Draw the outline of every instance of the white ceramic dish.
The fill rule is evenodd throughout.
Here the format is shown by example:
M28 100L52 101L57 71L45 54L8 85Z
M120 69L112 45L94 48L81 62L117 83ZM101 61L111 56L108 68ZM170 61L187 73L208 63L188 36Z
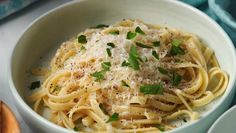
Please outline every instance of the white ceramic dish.
M209 130L208 133L234 133L236 130L235 122L236 118L236 105L235 105L227 111L216 120Z
M39 57L47 54L49 50L54 48L64 41L75 35L86 28L102 23L109 24L122 20L123 18L140 19L148 23L166 25L190 32L196 34L214 50L222 69L228 73L230 77L228 87L223 96L218 99L212 104L207 107L207 109L199 120L185 125L169 132L172 133L186 133L193 132L195 133L206 132L215 119L228 108L233 98L235 90L236 60L235 50L231 41L224 31L212 20L207 16L196 9L178 1L168 0L102 0L85 0L81 1L74 1L59 7L47 13L36 20L29 26L18 41L13 51L9 67L9 81L16 105L17 108L24 119L35 132L55 132L59 133L69 132L69 131L50 122L33 111L27 103L25 99L27 96L27 92L29 89L25 87L27 82L27 76L26 71L38 61Z

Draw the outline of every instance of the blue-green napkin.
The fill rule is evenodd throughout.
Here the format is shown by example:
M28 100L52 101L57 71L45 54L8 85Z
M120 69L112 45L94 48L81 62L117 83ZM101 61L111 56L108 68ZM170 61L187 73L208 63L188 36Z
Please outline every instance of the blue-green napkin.
M208 0L181 0L181 1L196 7L197 8L205 13L217 22L227 33L230 37L236 47L236 31L234 30L230 27L225 24L221 21L220 20L214 13L212 13L214 12L209 9Z
M22 9L27 6L36 1L37 0L0 0L0 19L1 19L13 13Z

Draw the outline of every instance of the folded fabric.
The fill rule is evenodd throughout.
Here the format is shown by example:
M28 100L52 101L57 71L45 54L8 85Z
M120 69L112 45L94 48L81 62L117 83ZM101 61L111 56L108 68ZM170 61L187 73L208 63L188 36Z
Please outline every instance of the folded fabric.
M1 19L17 11L18 11L23 8L27 6L36 1L38 0L0 0L0 19Z

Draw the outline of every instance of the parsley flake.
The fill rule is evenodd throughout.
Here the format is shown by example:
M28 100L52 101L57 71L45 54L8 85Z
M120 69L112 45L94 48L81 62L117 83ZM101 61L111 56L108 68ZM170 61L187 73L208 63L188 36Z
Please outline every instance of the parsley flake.
M160 73L165 75L168 74L168 71L165 69L161 67L158 67L158 70Z
M102 65L103 70L107 70L105 71L110 70L111 64L110 62L103 62Z
M171 43L172 45L170 52L170 54L174 56L180 54L180 55L184 55L185 53L185 51L180 47L181 41L177 39L173 39Z
M119 114L118 113L114 113L111 117L110 115L109 121L108 119L107 123L110 122L111 122L119 120Z
M111 49L107 48L106 51L109 57L111 57L112 56Z
M135 70L139 70L140 69L138 60L140 60L140 59L136 48L133 44L130 49L129 58L128 59L130 66L131 67Z
M130 87L124 80L120 81L122 82L122 86L129 87Z
M110 31L109 34L115 35L119 35L119 30L113 30L115 31Z
M78 38L78 42L82 44L88 43L87 42L87 40L85 35L80 35Z
M176 73L173 73L172 76L171 80L172 78L172 85L174 86L178 86L180 83L182 79L182 76Z
M74 131L79 131L79 128L78 127L74 127Z
M144 94L163 94L163 87L161 83L160 84L156 84L150 85L151 84L142 85L140 88L140 92L142 92Z
M35 81L31 83L30 90L33 90L40 87L40 81Z
M156 50L155 52L153 49L152 54L157 60L159 60L159 56L156 52Z
M116 47L115 46L115 44L111 42L110 42L106 44L112 48Z
M129 31L127 34L126 39L129 39L130 40L134 38L135 36L136 38L136 33Z
M140 34L145 35L145 34L141 29L139 26L137 28L136 26L135 32Z
M107 110L106 112L104 105L101 103L100 102L99 106L102 111L106 114L107 114Z
M91 27L94 28L105 28L110 26L105 24L104 24L100 24L95 27Z
M90 75L96 78L95 81L99 81L104 79L104 72L106 71L97 71L93 73Z
M124 60L121 65L122 67L127 66L131 65L128 63L130 62L127 62Z
M136 45L143 48L151 48L153 47L149 46L143 44L139 42L136 42Z
M80 51L86 50L87 49L83 46L82 45Z
M152 42L153 44L153 46L158 47L160 46L160 41L156 41Z
M157 125L156 127L161 131L163 131L161 132L165 131L165 126L163 125Z

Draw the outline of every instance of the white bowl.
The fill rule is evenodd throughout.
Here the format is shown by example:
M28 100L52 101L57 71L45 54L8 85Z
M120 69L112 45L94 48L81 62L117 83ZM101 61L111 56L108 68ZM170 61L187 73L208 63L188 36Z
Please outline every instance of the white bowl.
M235 122L236 118L236 105L235 105L227 111L216 120L209 130L208 133L234 133L236 130Z
M234 95L235 89L234 90L236 70L236 59L234 46L229 38L219 25L203 13L196 9L181 2L170 0L131 0L84 0L80 1L73 1L59 7L45 14L33 22L26 30L18 41L14 49L9 66L9 81L16 105L17 108L25 120L35 131L44 132L69 132L69 131L50 122L33 111L24 99L27 97L28 88L26 88L27 77L26 72L30 67L38 61L39 57L49 52L49 50L54 48L60 44L61 42L66 40L87 28L99 24L110 24L122 20L123 18L140 19L148 23L166 25L178 28L196 34L214 50L222 69L228 73L230 78L226 92L209 107L199 120L193 122L171 131L169 132L181 133L198 132L206 132L215 119L229 107Z

